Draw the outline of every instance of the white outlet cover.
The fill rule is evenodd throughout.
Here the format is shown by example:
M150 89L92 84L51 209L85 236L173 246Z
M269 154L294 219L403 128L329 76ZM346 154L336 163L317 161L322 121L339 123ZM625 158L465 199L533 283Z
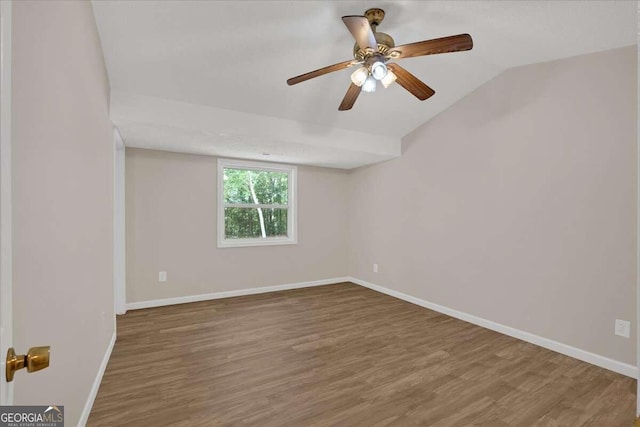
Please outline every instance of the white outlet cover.
M373 265L373 272L376 273L378 272L378 265L379 264L375 263Z
M629 338L630 336L630 323L631 322L618 319L616 319L615 324L615 334L622 337Z
M159 271L159 276L158 280L161 282L166 282L167 278L167 272L165 271L161 271L160 273Z

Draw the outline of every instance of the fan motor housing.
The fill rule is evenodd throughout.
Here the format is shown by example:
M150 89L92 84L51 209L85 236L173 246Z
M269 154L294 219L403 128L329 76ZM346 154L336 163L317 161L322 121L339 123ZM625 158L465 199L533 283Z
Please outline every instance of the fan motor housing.
M383 56L387 54L389 50L395 47L395 43L392 37L385 33L379 32L373 32L377 43L378 52L383 55ZM361 49L356 42L353 52L355 60L361 61L366 60L371 54L371 52L367 52L365 49Z

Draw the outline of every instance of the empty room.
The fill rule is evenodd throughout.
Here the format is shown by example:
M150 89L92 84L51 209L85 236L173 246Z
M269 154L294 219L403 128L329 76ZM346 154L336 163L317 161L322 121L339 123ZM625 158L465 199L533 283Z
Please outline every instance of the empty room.
M0 388L0 425L95 426L588 426L601 427L638 426L638 305L638 2L630 1L1 1L0 6L0 348L6 356Z

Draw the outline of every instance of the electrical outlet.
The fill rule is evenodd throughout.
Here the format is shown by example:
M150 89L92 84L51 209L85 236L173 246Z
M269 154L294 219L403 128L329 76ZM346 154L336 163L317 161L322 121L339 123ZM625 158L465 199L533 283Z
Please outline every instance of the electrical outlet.
M379 264L375 263L373 265L373 271L374 273L378 273L378 265Z
M165 271L160 271L159 274L159 279L158 277L159 282L166 282L167 280L167 272Z
M631 322L618 319L616 319L615 322L615 334L622 337L629 338L630 336L630 323Z

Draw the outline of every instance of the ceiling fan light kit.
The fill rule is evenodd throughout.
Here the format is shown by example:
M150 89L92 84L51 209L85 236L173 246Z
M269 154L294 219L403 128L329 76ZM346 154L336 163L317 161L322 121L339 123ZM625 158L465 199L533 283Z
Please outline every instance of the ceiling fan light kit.
M351 83L339 107L341 112L352 108L360 92L375 92L379 80L385 89L395 82L411 93L420 100L424 100L432 96L436 92L412 74L397 64L388 61L405 58L469 50L474 46L470 34L463 34L396 46L392 37L382 32L377 32L377 28L384 19L385 13L381 8L367 9L363 16L345 16L341 18L356 41L353 52L354 59L345 61L288 79L286 84L293 85L332 72L358 65L361 66L351 74Z
M382 61L378 60L377 60L371 65L370 70L370 72L373 77L377 80L382 80L386 75L388 71L387 68Z
M380 80L382 84L385 88L387 88L393 83L397 80L397 76L391 71L389 69L385 77Z
M365 81L369 75L369 70L365 67L361 67L355 70L351 75L351 81L356 85L359 87L362 86Z
M373 76L369 75L365 81L361 88L362 91L368 93L375 92L376 88L377 85L376 80Z

